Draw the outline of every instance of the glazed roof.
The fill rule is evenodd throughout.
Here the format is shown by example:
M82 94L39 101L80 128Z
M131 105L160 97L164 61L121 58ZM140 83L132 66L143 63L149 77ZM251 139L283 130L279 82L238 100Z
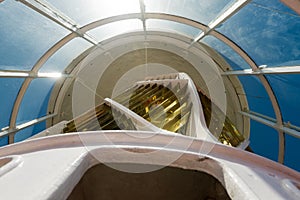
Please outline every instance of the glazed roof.
M68 78L68 73L64 70L75 58L91 47L98 46L107 39L126 33L142 32L146 35L152 31L163 34L170 33L190 38L190 47L197 43L204 43L218 52L230 65L233 69L223 72L221 76L237 76L244 87L245 94L250 108L240 113L244 116L248 116L251 120L250 137L251 146L254 152L274 160L279 161L299 171L300 165L298 150L300 143L300 122L299 118L300 108L298 101L300 97L300 17L298 13L286 5L290 1L268 0L118 0L75 0L71 1L53 0L5 0L0 2L0 59L0 89L1 97L0 112L0 128L2 128L0 145L6 145L9 141L7 134L20 130L15 134L15 142L20 141L46 128L45 120L52 116L56 113L48 113L48 103L54 84L62 78Z

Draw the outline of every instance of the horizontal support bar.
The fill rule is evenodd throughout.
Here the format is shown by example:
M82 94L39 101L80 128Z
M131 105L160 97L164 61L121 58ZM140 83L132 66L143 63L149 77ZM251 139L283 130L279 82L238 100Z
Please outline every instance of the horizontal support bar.
M248 112L240 111L241 114L245 116L250 118L251 119L266 125L273 128L277 130L283 131L283 132L292 136L300 139L300 131L296 131L299 130L300 130L300 127L298 127L294 125L289 125L289 123L284 123L284 125L283 126L279 126L276 122L276 120L266 116L267 117L263 117L263 115L259 114L254 113L256 112ZM295 129L293 129L289 127L293 127Z
M0 77L7 78L24 78L29 77L29 73L27 72L14 72L4 71L0 71Z
M45 72L40 72L36 73L31 71L26 71L8 70L0 70L0 78L58 78L62 77L67 78L73 77L71 75L67 74L58 73L52 72L49 73Z
M73 77L72 75L68 74L58 73L54 73L56 72L50 73L38 72L36 78L58 78L62 77L65 78L69 78Z
M281 67L262 67L255 71L251 69L239 70L227 71L222 73L222 75L226 76L233 75L252 75L269 74L300 74L300 66L285 66Z
M51 114L37 119L32 120L22 124L18 125L17 125L15 129L9 129L9 127L4 128L3 127L2 132L0 132L0 138L9 135L13 134L21 130L29 127L39 123L56 116L57 114L53 113L55 114Z

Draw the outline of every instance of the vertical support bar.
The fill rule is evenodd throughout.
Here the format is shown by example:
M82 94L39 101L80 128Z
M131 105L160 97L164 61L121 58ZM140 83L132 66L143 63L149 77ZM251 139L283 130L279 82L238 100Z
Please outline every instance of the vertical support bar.
M9 134L8 137L8 144L13 144L14 142L15 134L17 133L11 133L13 134Z

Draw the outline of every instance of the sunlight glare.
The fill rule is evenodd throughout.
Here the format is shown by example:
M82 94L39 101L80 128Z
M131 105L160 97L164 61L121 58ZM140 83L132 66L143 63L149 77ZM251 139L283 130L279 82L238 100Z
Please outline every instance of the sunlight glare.
M90 8L96 11L97 9L98 11L99 12L103 12L100 14L104 17L112 16L129 13L136 13L140 12L139 0L94 0L90 2L89 3Z

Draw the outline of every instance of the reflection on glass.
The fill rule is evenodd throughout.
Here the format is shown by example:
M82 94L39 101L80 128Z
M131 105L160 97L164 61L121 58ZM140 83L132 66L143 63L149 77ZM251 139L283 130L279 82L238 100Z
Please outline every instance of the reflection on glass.
M53 22L16 1L5 1L1 3L0 10L0 22L1 26L0 31L0 69L12 70L30 70L38 60L52 45L58 41L65 35L69 33L69 32Z
M297 170L300 171L299 161L300 160L296 158L299 158L299 151L295 150L300 146L300 142L299 138L294 137L290 135L286 134L286 141L285 148L286 146L285 153L284 164ZM300 190L300 188L299 181L297 185L295 182L295 186Z
M8 126L9 125L10 115L12 111L14 103L15 100L18 94L20 88L24 80L23 78L0 78L0 92L1 96L0 113L1 111L0 118L0 132L1 130L1 129Z
M217 17L222 10L233 2L235 0L208 0L210 1L204 0L144 0L146 8L146 12L160 12L170 14L177 15L191 19L199 22L205 24L207 24Z
M279 105L282 113L283 121L291 124L300 127L300 121L299 117L300 109L299 103L300 95L300 86L299 82L300 78L300 74L282 74L278 75L266 75L266 77L271 85L274 93L275 93ZM291 99L291 95L292 93L292 97Z
M75 38L69 42L59 49L55 54L50 57L42 67L39 72L57 72L55 73L61 72L72 62L74 58L75 58L82 53L87 49L91 47L92 45L85 40L81 38Z
M4 136L6 137L1 137L0 140L0 147L4 146L8 144L8 136Z
M203 40L200 41L215 49L218 53L222 55L223 57L230 65L234 70L246 69L250 69L250 67L248 63L237 53L230 47L218 39L212 36L207 35Z
M147 30L166 30L177 33L182 34L183 34L192 38L196 37L200 32L201 30L198 29L187 25L171 21L163 20L150 19L146 21Z
M91 35L99 42L103 41L104 40L120 34L130 32L132 31L143 30L142 23L140 20L136 19L131 19L129 20L125 20L119 21L104 25L87 32L87 33Z
M243 88L245 92L245 94L238 94L241 95L246 95L249 106L249 110L253 111L254 112L259 113L263 115L268 116L272 118L276 118L272 104L268 95L264 87L260 81L256 76L240 76L238 77L243 86Z
M285 13L295 15L297 15L297 13L288 7L283 3L277 0L278 1L262 0L252 0L251 3L255 5L267 8L271 10L277 11L275 10Z
M216 29L239 45L255 62L258 66L261 65L275 66L298 65L300 64L300 51L299 53L300 45L299 41L300 39L300 24L299 15L286 12L279 7L274 8L274 4L281 4L281 1L271 1L264 5L260 5L256 0L257 4L253 2L246 6L233 16L224 22L222 26Z
M98 20L117 15L125 14L130 13L139 13L140 9L139 0L88 0L90 1L82 0L63 1L59 0L49 0L47 1L60 10L80 25L82 26L92 22Z
M30 121L31 120L45 116L47 113L48 103L52 89L54 84L57 79L53 78L37 78L39 79L34 79L29 86L25 94L18 113L17 120L17 124L19 124Z

